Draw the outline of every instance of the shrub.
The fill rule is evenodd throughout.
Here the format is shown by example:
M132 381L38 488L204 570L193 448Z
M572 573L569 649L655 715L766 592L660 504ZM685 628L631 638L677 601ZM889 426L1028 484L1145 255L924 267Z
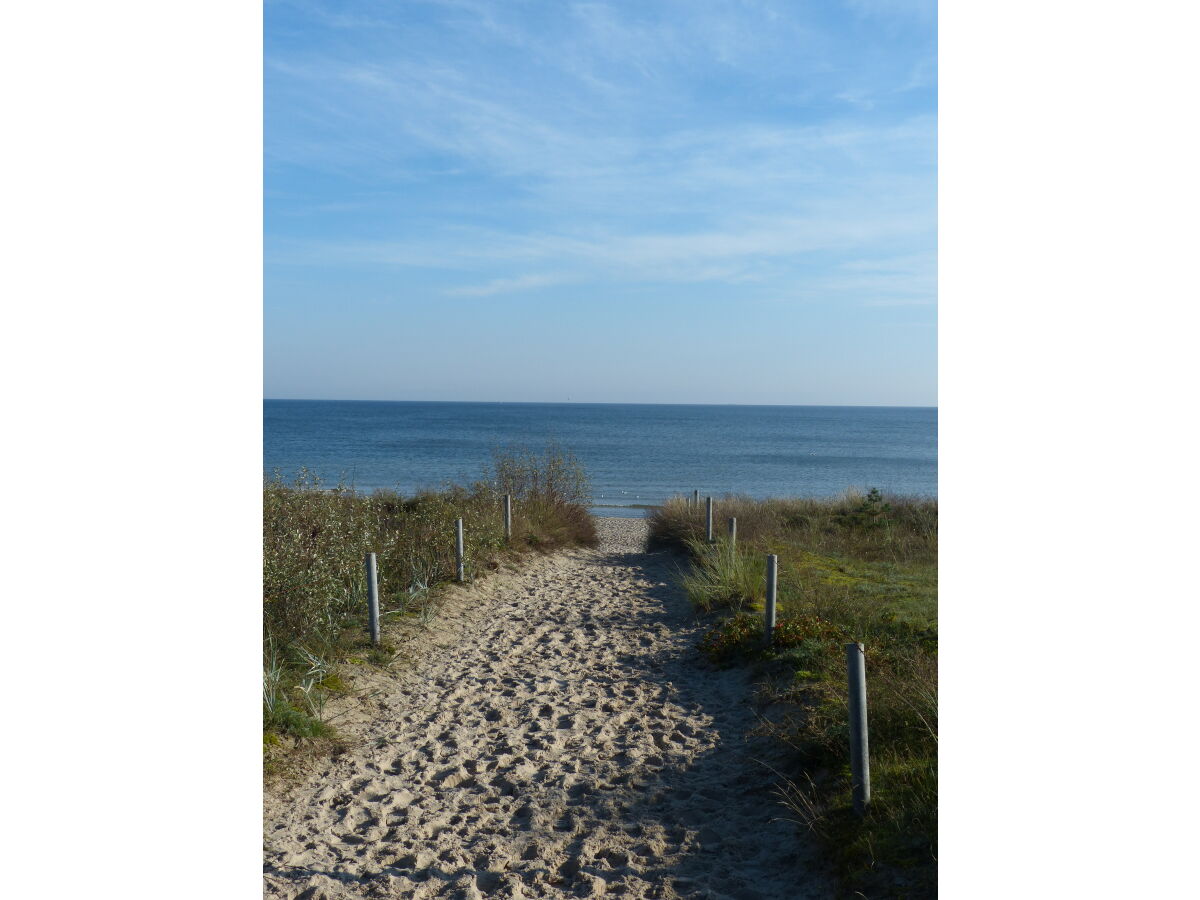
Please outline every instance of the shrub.
M484 480L497 495L510 494L518 500L535 500L557 504L573 504L584 506L591 501L590 485L585 470L574 454L553 442L540 454L520 446L494 450L491 468L485 471Z
M408 497L386 490L367 496L341 485L327 490L312 473L302 469L293 483L287 485L278 474L265 482L263 491L264 727L268 732L304 737L323 735L322 712L327 695L338 688L334 663L348 649L365 644L366 590L363 560L367 552L376 553L382 617L431 616L437 585L455 579L454 519L465 519L466 577L470 580L523 551L597 543L595 526L583 503L589 492L585 472L571 453L552 446L542 454L497 451L483 479L468 487L450 485L440 491L423 491ZM505 542L500 495L514 495L513 542Z
M761 618L747 613L739 613L723 621L709 630L702 638L699 646L702 653L711 661L719 665L753 654L763 643L763 626Z

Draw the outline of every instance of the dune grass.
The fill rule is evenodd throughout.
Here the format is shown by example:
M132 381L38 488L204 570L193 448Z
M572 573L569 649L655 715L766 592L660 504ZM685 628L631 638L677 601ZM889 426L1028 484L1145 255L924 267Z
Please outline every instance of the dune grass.
M796 750L797 772L781 791L796 820L819 835L851 894L875 898L936 896L937 807L937 501L885 496L876 491L849 494L835 500L765 500L726 496L714 504L716 544L705 543L704 512L675 497L651 517L651 540L687 550L694 563L683 582L695 606L719 619L701 641L701 650L717 665L754 665L762 676L759 701L770 710L762 729ZM856 640L866 646L872 802L864 819L854 814L851 806L845 644ZM779 555L778 623L769 649L764 639L765 555ZM726 519L737 517L737 547L732 550L726 540Z
M367 612L364 555L376 552L380 592L380 612L384 625L400 616L426 622L436 611L440 586L455 579L454 519L464 518L466 579L474 580L525 553L575 545L594 545L598 538L585 506L590 496L586 474L571 453L552 446L542 453L519 450L496 452L493 463L474 484L405 496L385 491L367 495L341 485L327 490L310 473L302 472L288 484L278 474L265 482L263 492L264 559L263 568L264 636L263 689L264 752L284 739L332 738L335 733L323 713L329 695L343 689L337 665L348 658L383 665L394 659L395 649L385 640L373 648L366 630ZM510 544L503 535L502 496L513 494L513 537Z

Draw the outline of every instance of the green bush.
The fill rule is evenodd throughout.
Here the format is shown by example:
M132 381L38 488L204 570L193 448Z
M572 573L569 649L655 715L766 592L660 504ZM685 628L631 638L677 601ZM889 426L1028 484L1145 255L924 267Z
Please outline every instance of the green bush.
M699 646L702 653L711 661L717 664L723 664L754 654L762 646L764 628L762 618L746 613L738 613L710 629L702 638Z

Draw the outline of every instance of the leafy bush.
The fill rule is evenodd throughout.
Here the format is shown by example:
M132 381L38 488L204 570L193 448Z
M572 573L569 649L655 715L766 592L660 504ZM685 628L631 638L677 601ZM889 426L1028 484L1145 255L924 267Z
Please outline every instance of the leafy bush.
M752 654L762 645L764 628L761 618L748 613L738 613L710 629L702 638L699 646L702 653L711 661L717 664L724 664Z
M845 631L842 627L810 615L777 622L773 630L770 646L766 644L764 620L761 616L745 612L739 612L713 626L702 638L699 645L701 651L712 663L723 664L742 659L773 659L785 655L801 667L810 668L818 659L827 660L830 655L840 655L842 645L846 642Z

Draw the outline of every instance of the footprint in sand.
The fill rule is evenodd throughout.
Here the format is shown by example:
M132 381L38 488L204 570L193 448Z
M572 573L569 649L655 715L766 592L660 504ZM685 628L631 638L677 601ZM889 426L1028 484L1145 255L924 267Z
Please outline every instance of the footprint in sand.
M544 898L562 900L581 896L759 898L826 898L835 894L774 795L755 758L770 762L772 749L747 736L755 724L745 673L704 668L693 649L702 628L674 580L675 558L644 551L644 520L597 519L602 544L594 550L573 550L534 560L527 572L479 583L457 613L460 631L438 639L406 676L389 675L377 685L379 710L344 727L348 751L306 780L265 795L265 896L273 898Z

